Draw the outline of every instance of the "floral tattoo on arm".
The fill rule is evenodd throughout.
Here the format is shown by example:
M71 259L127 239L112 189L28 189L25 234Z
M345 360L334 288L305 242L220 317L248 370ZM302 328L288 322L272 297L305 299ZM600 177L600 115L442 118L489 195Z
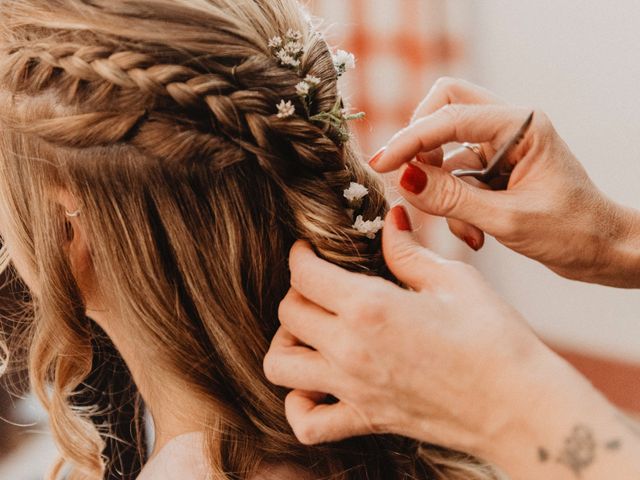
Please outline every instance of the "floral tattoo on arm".
M565 438L564 443L560 451L556 454L552 454L546 449L542 447L538 447L538 458L541 463L552 461L559 463L569 468L576 478L581 478L582 474L595 462L599 446L591 429L585 425L579 424L574 427L569 435ZM610 451L620 450L622 444L622 440L616 438L606 441L601 448Z

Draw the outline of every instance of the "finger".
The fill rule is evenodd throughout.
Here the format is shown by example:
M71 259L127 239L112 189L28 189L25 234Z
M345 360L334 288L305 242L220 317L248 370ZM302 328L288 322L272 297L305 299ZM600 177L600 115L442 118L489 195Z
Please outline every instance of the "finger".
M428 152L422 152L418 153L416 157L419 162L435 166L442 166L444 157L444 152L442 148L438 148Z
M475 226L466 222L451 218L446 219L449 229L453 235L468 245L468 247L476 251L480 250L484 246L485 237L484 232Z
M306 445L311 445L336 441L355 436L371 433L372 429L367 424L353 409L343 402L332 404L325 404L319 403L325 395L299 390L294 390L287 395L285 402L286 417L299 441Z
M461 147L448 153L444 159L443 158L442 168L449 172L450 172L456 169L469 169L480 170L486 167L480 156L467 147ZM472 177L461 177L465 180L469 180L472 185L479 185L481 182ZM482 148L486 159L490 157L486 152L486 149Z
M324 309L333 313L338 313L342 307L349 306L353 292L361 288L366 288L366 283L370 280L367 276L347 271L333 264L319 258L314 252L307 241L297 241L293 246L290 253L289 261L291 273L291 285L297 292Z
M304 343L297 338L286 329L286 328L281 326L278 329L271 342L270 348L283 348L295 346L304 346Z
M508 211L509 199L507 192L500 191L496 192L477 188L454 176L440 168L424 165L413 161L403 169L399 181L399 192L415 207L427 213L438 216L457 219L473 225L486 232L494 234L503 222L504 212Z
M472 249L476 251L481 249L484 244L485 239L484 232L475 226L460 220L449 218L447 222L449 229L455 236L465 243ZM485 166L477 153L466 147L462 147L448 154L444 160L443 169L450 172L457 169L481 169ZM472 177L461 177L462 180L476 187L486 189L490 189L487 185ZM489 157L486 151L484 156Z
M412 117L411 123L422 117L433 113L444 106L450 104L504 104L504 101L488 90L464 80L448 77L442 77L436 81L427 95L417 108ZM436 166L440 166L442 161L442 148L438 148L429 152L417 154L417 159L422 162Z
M499 105L464 105L456 104L446 106L429 115L418 120L401 131L393 137L384 150L369 164L377 171L381 173L392 171L413 159L418 153L432 150L451 142L487 142L494 147L518 129L530 111L523 109Z
M448 77L442 77L436 81L427 95L415 111L411 121L412 123L418 119L434 112L448 104L503 104L504 102L497 96L486 89L464 80Z
M382 239L383 254L388 267L395 276L402 282L412 288L419 291L429 287L436 280L434 276L445 262L441 257L419 244L413 233L409 217L405 208L401 206L396 206L390 210L386 218Z
M264 357L263 367L266 378L274 384L285 387L328 392L332 390L335 385L336 377L329 364L318 352L302 346L293 346L285 348L271 348Z
M340 325L335 315L320 307L304 297L294 289L292 287L280 304L279 309L279 318L281 323L291 335L318 350L322 350L331 345L338 334Z

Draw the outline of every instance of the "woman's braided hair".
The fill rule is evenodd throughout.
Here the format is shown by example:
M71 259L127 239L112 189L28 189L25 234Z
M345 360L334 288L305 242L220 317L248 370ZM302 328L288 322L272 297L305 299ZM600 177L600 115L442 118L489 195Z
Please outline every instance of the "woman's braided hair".
M342 141L342 135L332 123L311 122L304 116L278 118L275 106L282 99L292 100L303 113L302 101L295 89L301 74L281 66L269 50L266 37L249 49L243 42L228 46L222 57L199 52L190 58L165 46L151 53L147 44L140 50L126 45L87 45L86 41L55 44L35 42L11 48L5 66L12 74L11 91L32 94L54 87L65 96L64 101L78 106L83 113L39 120L30 124L26 131L56 145L75 148L106 146L125 142L146 155L164 162L188 165L192 162L208 162L212 171L221 170L239 162L254 161L283 189L292 208L298 238L308 238L321 255L344 266L378 272L381 266L379 248L362 234L350 228L353 222L342 192L352 182L366 184L371 192L361 210L365 214L384 214L386 206L381 185L352 158L352 152ZM309 115L330 111L338 100L337 75L328 46L322 37L306 29L306 46L300 71L323 80L314 90ZM321 191L316 188L319 177L324 179L327 188ZM345 249L345 234L349 236L347 244L352 248Z
M95 429L86 410L73 407L73 393L87 384L96 338L84 315L82 293L60 241L65 227L47 193L56 188L69 189L80 201L98 285L131 318L131 335L140 337L153 356L149 374L178 378L202 399L202 411L208 413L206 451L215 478L248 479L263 463L290 463L313 471L318 477L337 479L493 479L493 471L478 461L460 453L394 436L368 436L313 448L298 444L284 417L284 391L268 383L262 372L262 359L278 326L277 308L288 287L287 253L296 238L308 239L320 256L351 270L388 277L381 255L379 236L373 239L353 227L353 217L343 193L352 181L369 188L357 213L367 218L383 217L388 208L380 181L359 163L342 125L313 119L341 104L331 51L294 0L0 0L0 162L7 174L0 179L0 194L14 230L10 232L41 283L30 348L30 376L36 391L50 411L53 431L63 456L52 477L68 462L73 466L71 478L100 478L115 460L101 457L109 428ZM304 49L299 69L284 68L269 48L269 39L290 30L301 32ZM295 87L306 74L321 79L305 101ZM296 114L280 118L275 106L283 100L293 102Z

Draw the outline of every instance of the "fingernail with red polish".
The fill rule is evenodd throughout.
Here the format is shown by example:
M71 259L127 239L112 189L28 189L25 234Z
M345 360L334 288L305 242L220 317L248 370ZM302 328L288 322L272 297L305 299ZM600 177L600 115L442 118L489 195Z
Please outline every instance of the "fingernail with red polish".
M406 190L414 194L420 194L425 188L427 184L427 177L424 171L410 163L402 175L400 181L400 185Z
M412 225L406 210L403 206L397 206L392 208L391 212L393 217L394 222L397 228L402 231L412 231Z
M479 242L474 238L470 236L465 236L464 239L468 246L473 249L473 250L478 251L480 247Z
M381 149L376 152L372 158L368 162L370 166L374 167L376 163L382 156L386 150L386 147L382 147Z

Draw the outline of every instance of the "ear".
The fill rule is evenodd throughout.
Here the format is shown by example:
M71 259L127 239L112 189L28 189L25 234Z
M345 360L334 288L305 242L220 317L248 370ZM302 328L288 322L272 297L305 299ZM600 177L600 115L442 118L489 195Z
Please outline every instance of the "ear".
M87 238L86 225L83 218L80 203L72 193L67 190L60 190L56 192L55 201L61 205L65 217L64 220L68 225L69 233L65 249L67 251L72 272L87 306L89 309L89 304L93 302L95 295L95 275Z
M75 196L72 193L65 189L61 189L56 192L55 196L55 200L63 207L65 214L69 219L78 217L80 212L79 203Z
M61 189L56 192L55 197L55 201L62 207L64 218L64 220L68 226L68 233L67 237L70 243L66 245L71 254L71 250L78 252L82 242L85 239L83 223L80 219L80 210L79 203L74 195L66 189Z

